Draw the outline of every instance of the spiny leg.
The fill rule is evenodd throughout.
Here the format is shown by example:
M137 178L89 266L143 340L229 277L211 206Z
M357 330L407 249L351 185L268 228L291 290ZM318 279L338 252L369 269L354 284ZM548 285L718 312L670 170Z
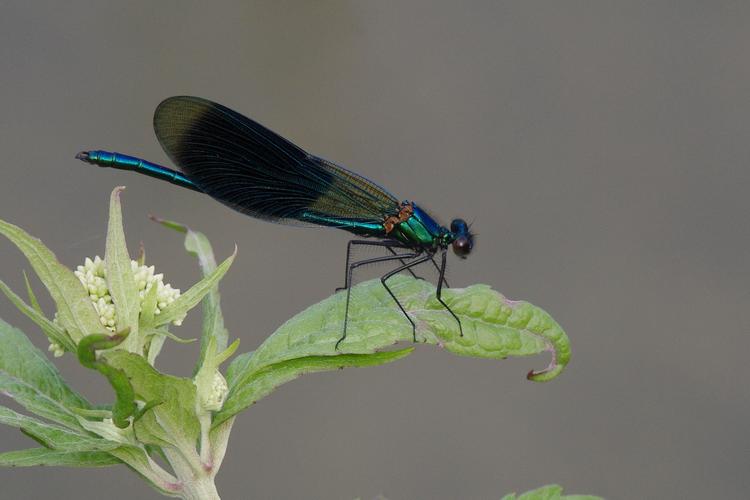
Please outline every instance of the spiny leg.
M446 265L446 261L447 253L443 249L441 257L441 265L439 269L440 272L436 294L437 299L454 318L457 322L459 326L460 336L463 337L463 333L461 321L458 317L442 299L441 296L443 282L446 281L444 277Z
M368 259L352 263L348 266L348 270L346 280L347 284L351 283L351 277L354 269L361 266L376 263L404 259L412 259L418 257L420 253L411 253L392 256L387 256ZM336 344L334 349L338 349L339 344L346 338L348 319L348 315L351 292L351 286L348 286L345 304L345 312L343 334Z
M364 240L350 240L347 245L345 272L345 282L344 287L337 288L336 292L350 287L349 273L351 253L352 246L357 245L365 246L386 247L395 255L393 248L403 248L408 249L412 248L397 241L385 240L378 241Z
M400 302L387 284L387 280L394 275L402 271L418 265L431 259L433 257L429 254L421 258L418 258L389 272L381 278L381 282L387 291L396 303L401 311L412 325L414 342L416 342L416 326L414 322L403 307Z

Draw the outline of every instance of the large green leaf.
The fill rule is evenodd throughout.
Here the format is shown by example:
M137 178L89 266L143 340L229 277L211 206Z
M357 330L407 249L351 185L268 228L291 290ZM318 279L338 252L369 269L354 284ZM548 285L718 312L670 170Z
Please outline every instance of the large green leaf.
M91 408L90 404L67 385L56 368L41 351L36 348L21 331L0 320L0 391L14 398L20 404L33 413L74 429L81 429L77 418L71 408Z
M0 232L13 242L26 257L33 268L50 293L56 305L59 321L72 337L77 339L88 334L97 333L104 333L104 329L92 304L87 292L73 272L59 262L53 253L37 239L33 237L19 227L0 220Z
M125 187L116 187L112 192L110 200L110 206L105 255L106 279L108 289L117 312L117 331L129 330L130 334L126 342L130 350L140 346L140 338L138 334L138 322L140 311L140 301L137 287L131 266L131 260L126 245L121 212L120 194Z
M307 309L286 322L253 353L237 357L231 364L227 375L230 391L223 409L214 418L214 426L245 408L277 386L302 373L349 366L362 366L371 355L375 365L385 353L376 352L399 342L412 342L411 326L378 280L372 280L353 288L346 339L336 350L336 344L342 334L345 302L345 293L339 293ZM436 345L459 355L501 359L511 356L529 356L548 351L552 353L552 362L545 370L529 372L528 378L535 381L547 381L560 374L570 357L570 347L564 331L546 312L528 303L512 301L485 285L476 285L463 289L443 290L443 299L461 320L463 337L455 320L436 299L434 286L425 281L398 275L389 281L389 285L416 323L418 341ZM306 361L314 361L314 370L307 368ZM359 358L344 358L356 354Z
M29 466L57 466L80 467L101 467L119 464L123 462L106 452L70 452L45 448L33 448L29 449L0 453L0 466L26 467Z
M278 386L299 377L303 374L341 369L349 367L359 367L376 366L392 362L407 356L413 352L413 347L394 351L378 352L370 354L344 354L337 356L311 356L289 360L265 367L252 373L249 377L243 376L247 373L238 372L238 366L232 372L232 381L235 382L234 391L225 403L221 411L217 413L212 423L214 427L219 425L238 412L269 394ZM240 377L242 382L236 383Z

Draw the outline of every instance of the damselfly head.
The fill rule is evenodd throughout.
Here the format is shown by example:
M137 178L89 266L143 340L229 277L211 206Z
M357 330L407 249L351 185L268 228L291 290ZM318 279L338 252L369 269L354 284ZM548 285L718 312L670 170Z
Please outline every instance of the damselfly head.
M461 258L466 258L472 250L474 241L473 240L473 235L470 233L468 224L462 219L454 219L451 223L451 232L456 236L452 243L452 247L455 254Z

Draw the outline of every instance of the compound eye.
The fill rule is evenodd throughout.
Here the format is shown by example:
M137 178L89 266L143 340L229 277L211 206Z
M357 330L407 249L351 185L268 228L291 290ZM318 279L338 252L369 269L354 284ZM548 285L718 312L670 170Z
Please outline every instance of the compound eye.
M471 240L464 236L462 236L453 241L452 246L454 253L461 258L465 258L471 251L473 246Z

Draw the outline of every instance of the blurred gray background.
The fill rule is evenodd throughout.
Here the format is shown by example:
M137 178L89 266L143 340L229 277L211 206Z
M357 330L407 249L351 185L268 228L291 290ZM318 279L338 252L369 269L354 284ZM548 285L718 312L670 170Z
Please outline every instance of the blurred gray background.
M466 262L449 262L454 285L488 283L511 298L529 300L550 312L570 334L574 355L568 370L558 380L542 385L525 381L526 370L547 364L543 357L500 362L459 358L426 346L392 366L312 375L286 385L239 417L218 485L225 499L369 499L380 493L391 499L491 499L551 482L614 499L743 498L750 487L750 404L745 373L750 345L748 320L750 143L750 5L746 2L435 2L93 2L29 2L0 0L0 216L41 237L70 267L103 250L107 200L111 187L125 183L126 232L133 252L142 239L150 261L176 286L184 289L199 277L194 260L183 252L181 237L148 221L149 212L187 223L209 234L221 258L239 245L239 258L221 287L229 331L250 351L291 315L329 295L342 279L347 233L276 226L237 215L209 198L134 174L87 167L72 158L82 148L106 148L167 162L150 127L154 106L169 95L191 94L214 99L251 116L314 153L335 160L387 186L398 196L415 200L446 221L458 215L474 221L479 236L475 253ZM0 470L1 498L103 498L159 498L124 466L97 470L41 468ZM66 357L61 368L79 390L100 403L112 398L107 385ZM25 259L8 241L0 241L0 278L20 290ZM187 376L197 347L170 344L160 359L161 369ZM42 334L2 297L0 317L23 328L43 348ZM35 445L14 429L1 428L2 451ZM193 314L179 335L197 336L200 314Z

